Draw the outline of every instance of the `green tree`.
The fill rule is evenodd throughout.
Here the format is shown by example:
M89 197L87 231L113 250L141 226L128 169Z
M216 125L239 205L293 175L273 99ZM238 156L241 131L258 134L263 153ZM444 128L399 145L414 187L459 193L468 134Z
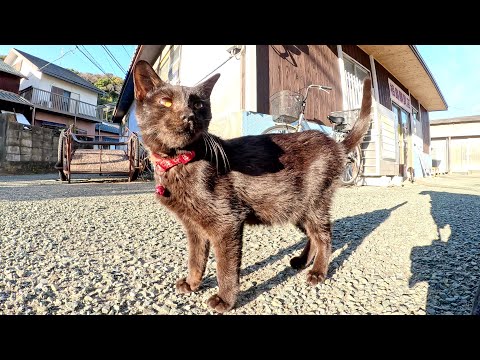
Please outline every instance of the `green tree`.
M123 79L120 78L109 73L105 74L100 74L84 73L77 71L73 69L68 69L93 84L96 87L104 92L104 94L99 96L98 101L98 105L110 104L115 103L118 101L119 94L123 85ZM108 121L111 117L111 112L107 119ZM113 104L114 109L115 104Z

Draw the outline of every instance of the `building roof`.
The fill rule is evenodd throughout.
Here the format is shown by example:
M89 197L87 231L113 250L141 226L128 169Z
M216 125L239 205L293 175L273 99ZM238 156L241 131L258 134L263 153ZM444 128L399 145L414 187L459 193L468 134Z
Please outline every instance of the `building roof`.
M364 52L370 55L393 75L398 80L409 89L410 93L418 100L427 111L436 111L447 110L448 106L434 78L423 59L414 45L358 45ZM113 114L113 122L119 123L128 110L134 99L134 90L132 73L133 65L140 60L145 60L151 63L159 56L165 45L143 45L138 46L122 87L116 107Z
M57 78L74 84L90 90L100 94L105 93L99 89L89 82L73 72L64 68L24 52L17 49L13 49L17 52L23 56L32 63L39 68L42 73L52 76Z
M0 72L4 72L18 77L25 78L26 78L24 75L8 64L3 61L0 61Z
M440 125L450 124L461 123L465 123L480 122L480 115L476 115L472 116L468 116L458 117L448 118L442 119L430 120L430 124L431 126Z
M424 106L427 111L438 111L447 110L448 106L432 74L417 49L415 45L358 45L363 51L370 55L393 75L397 80L401 82L420 103Z
M118 134L120 133L120 129L116 126L103 123L100 123L95 125L95 130L97 131L101 130L100 131L108 132L114 134Z
M128 110L134 99L133 69L133 66L140 60L144 60L150 63L153 63L163 50L166 45L138 45L135 51L123 84L116 107L113 113L112 121L115 123L119 123Z
M24 98L19 95L15 93L3 90L0 90L0 100L18 103L24 105L30 106L34 106L34 105Z

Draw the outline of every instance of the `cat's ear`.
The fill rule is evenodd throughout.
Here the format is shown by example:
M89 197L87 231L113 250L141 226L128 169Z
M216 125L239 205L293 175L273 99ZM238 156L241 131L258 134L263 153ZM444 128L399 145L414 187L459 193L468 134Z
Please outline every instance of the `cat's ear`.
M213 88L220 76L220 74L218 73L212 76L195 87L197 90L202 96L202 97L209 98L213 89Z
M136 64L134 68L134 89L135 99L142 101L144 100L146 94L154 88L161 86L163 82L150 65L149 63L143 60L139 60Z

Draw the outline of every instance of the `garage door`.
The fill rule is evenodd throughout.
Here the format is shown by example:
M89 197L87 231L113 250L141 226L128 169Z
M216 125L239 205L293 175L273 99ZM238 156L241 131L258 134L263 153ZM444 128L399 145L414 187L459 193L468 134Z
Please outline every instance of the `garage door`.
M450 151L451 155L451 167L452 172L466 172L471 171L480 170L480 138L471 138L467 139L451 139Z

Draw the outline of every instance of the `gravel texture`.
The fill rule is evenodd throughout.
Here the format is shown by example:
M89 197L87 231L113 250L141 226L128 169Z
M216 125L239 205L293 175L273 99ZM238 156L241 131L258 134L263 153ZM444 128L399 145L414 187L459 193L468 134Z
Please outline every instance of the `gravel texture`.
M387 188L367 187L338 189L333 208L333 250L328 279L322 284L312 288L305 283L306 271L298 272L289 267L289 259L300 252L305 242L304 236L292 226L276 227L246 227L242 267L241 290L236 308L229 314L470 314L475 293L480 281L480 237L478 227L480 216L480 193L474 186L479 177L452 183L451 178L429 179L419 183ZM185 236L179 222L154 200L152 182L98 182L82 180L77 176L70 185L54 180L57 175L0 177L0 314L212 314L206 304L207 299L217 291L214 257L210 256L204 283L198 293L180 296L175 290L175 280L186 275L187 253Z

